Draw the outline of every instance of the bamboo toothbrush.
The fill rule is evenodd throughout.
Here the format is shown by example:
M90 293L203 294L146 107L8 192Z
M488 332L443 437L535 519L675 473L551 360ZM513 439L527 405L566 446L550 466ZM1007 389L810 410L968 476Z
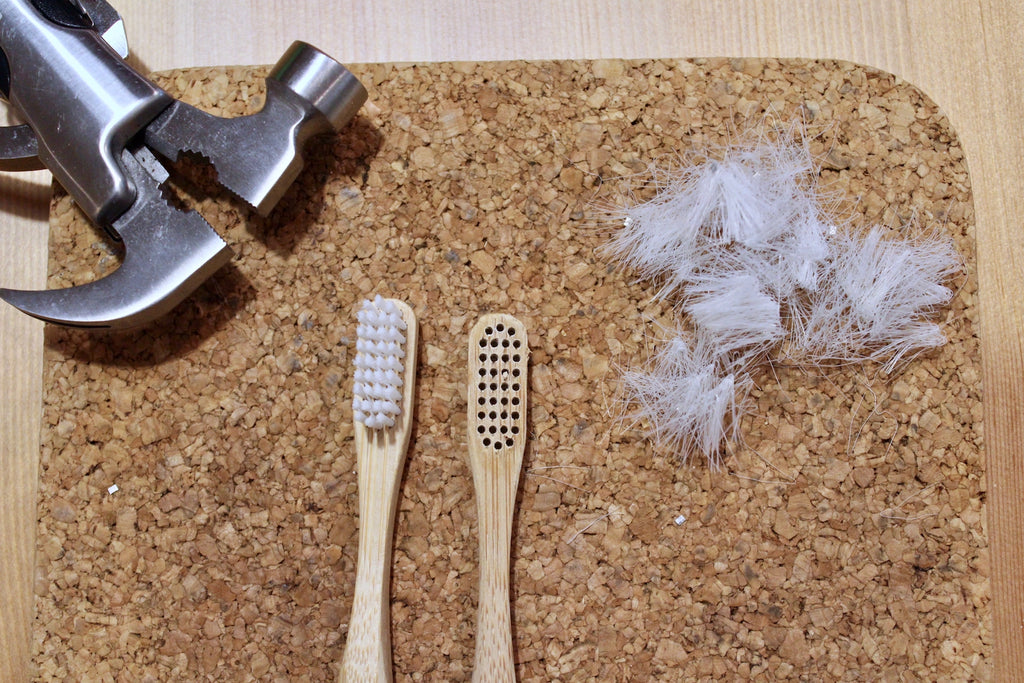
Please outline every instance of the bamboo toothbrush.
M393 532L399 486L411 430L413 390L415 380L417 329L415 315L406 303L377 296L373 302L365 301L358 314L357 349L353 395L354 433L357 452L359 504L359 537L356 582L348 634L338 680L343 683L392 681L389 590Z
M468 425L469 459L473 476L478 517L480 581L473 682L515 681L510 605L510 558L512 526L516 497L526 438L526 390L528 347L525 326L513 316L492 314L482 317L470 332L469 356Z

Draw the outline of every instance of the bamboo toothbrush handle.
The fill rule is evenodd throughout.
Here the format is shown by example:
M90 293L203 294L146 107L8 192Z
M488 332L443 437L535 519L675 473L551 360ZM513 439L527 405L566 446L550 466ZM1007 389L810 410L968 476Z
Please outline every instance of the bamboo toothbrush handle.
M405 302L389 300L399 312L404 322L404 364L402 382L395 382L384 374L385 383L401 386L399 411L393 425L386 427L376 420L374 428L368 427L364 416L355 419L354 434L358 473L359 540L355 589L347 639L339 673L340 683L390 683L392 679L390 616L390 575L392 552L392 539L402 472L412 429L413 400L416 369L417 325L414 313ZM362 370L394 369L392 362L397 355L392 330L380 330L381 319L371 314L359 320L370 342L357 354L357 365L363 360ZM355 395L367 391L364 377L353 389ZM380 313L384 300L379 297L374 303ZM392 397L391 392L381 392L379 397ZM381 406L370 409L379 413ZM358 411L363 413L363 402ZM373 357L382 354L387 358Z
M510 596L510 558L512 526L518 478L518 463L509 458L493 458L491 465L474 474L476 481L479 540L479 596L474 671L472 680L476 683L503 683L515 681L515 673L511 627Z
M386 455L373 445L374 440L383 441L389 437L384 433L359 434L370 431L357 424L356 446L359 451L359 537L356 581L348 634L339 677L340 683L392 682L392 667L390 621L390 595L389 590L393 532L402 459L392 451Z
M525 327L514 316L491 314L481 318L470 332L468 403L469 454L477 505L479 541L479 599L473 681L477 683L514 683L515 675L510 600L511 542L513 518L526 437L526 393L528 345Z

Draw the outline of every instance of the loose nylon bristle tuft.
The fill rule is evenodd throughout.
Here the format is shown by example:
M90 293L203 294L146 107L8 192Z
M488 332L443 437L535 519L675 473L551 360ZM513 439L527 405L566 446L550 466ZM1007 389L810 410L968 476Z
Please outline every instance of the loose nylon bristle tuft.
M733 439L754 366L768 357L814 366L830 362L879 361L888 373L917 352L946 343L940 325L929 318L954 295L946 283L963 270L951 238L934 233L915 239L878 226L858 230L831 209L816 180L816 166L806 144L785 135L778 140L762 139L723 149L718 160L697 153L679 168L651 170L653 197L630 206L610 209L609 218L621 226L603 252L661 285L655 296L672 301L688 316L697 340L694 352L678 333L646 368L624 374L625 402L639 405L634 417L649 422L654 439L681 449L684 456L699 449L715 464L723 443ZM735 388L735 398L725 398Z
M358 324L353 395L353 418L371 429L380 429L394 426L396 417L401 413L401 408L406 336L406 324L397 305L393 301L385 299L378 295L373 301L365 300L357 315Z

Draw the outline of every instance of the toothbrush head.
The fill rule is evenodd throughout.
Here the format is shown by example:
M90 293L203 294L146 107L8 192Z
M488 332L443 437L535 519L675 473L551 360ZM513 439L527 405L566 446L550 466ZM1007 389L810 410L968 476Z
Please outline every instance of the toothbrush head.
M378 295L373 301L365 300L357 315L358 320L353 397L353 418L370 429L385 429L394 426L402 412L403 390L405 379L406 335L408 327L400 302L390 299L385 299Z
M517 455L521 458L525 439L526 417L527 361L529 352L526 328L520 321L510 315L492 314L483 317L471 331L469 352L470 376L468 397L471 442L484 451L493 455Z

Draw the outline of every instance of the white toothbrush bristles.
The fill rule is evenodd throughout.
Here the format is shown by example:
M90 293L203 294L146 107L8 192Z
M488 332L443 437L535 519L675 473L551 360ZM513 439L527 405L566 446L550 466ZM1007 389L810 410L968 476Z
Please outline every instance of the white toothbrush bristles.
M401 414L401 406L406 337L406 325L398 308L393 301L384 299L379 294L373 301L365 300L356 316L358 321L353 396L353 407L354 419L371 429L380 429L394 426L396 417Z
M754 384L747 373L731 371L723 365L710 345L699 340L693 347L679 334L658 349L648 367L643 370L624 372L623 379L626 401L636 406L632 419L647 421L651 438L660 445L676 450L684 461L694 452L706 454L712 466L718 466L721 444L737 437L740 418L744 413L746 398Z
M707 338L713 342L717 354L722 355L747 349L756 349L769 346L783 338L785 332L781 321L779 301L767 294L756 277L746 272L734 272L695 280L688 289L689 298L684 305L684 309Z
M793 314L792 348L803 357L817 361L857 362L863 360L879 360L889 372L905 357L917 351L943 345L945 339L938 325L925 319L926 315L949 302L954 292L943 284L961 270L960 260L948 240L935 235L917 240L888 238L880 227L874 227L862 236L843 230L834 237L827 269L823 271L819 291Z
M604 250L646 278L662 281L661 298L683 293L691 278L723 262L739 262L760 270L762 280L785 292L793 288L793 282L810 279L806 262L801 272L790 272L794 250L802 262L824 257L821 246L828 229L808 179L814 164L802 146L790 145L735 146L727 149L720 160L700 159L678 169L652 169L652 183L658 194L649 200L612 213L622 226Z
M813 182L816 170L807 146L785 139L726 148L720 160L696 156L680 169L652 169L653 198L611 211L611 216L620 226L603 251L660 286L654 298L670 300L690 318L697 342L692 346L679 333L664 342L646 369L624 373L624 401L638 406L632 418L645 420L655 441L678 448L683 459L700 450L716 466L724 442L734 439L743 401L751 387L752 366L771 356L809 365L877 361L887 372L918 351L942 345L946 341L939 326L926 318L953 297L945 283L963 269L951 239L934 234L914 241L877 226L860 232L840 223L825 210L824 195Z

